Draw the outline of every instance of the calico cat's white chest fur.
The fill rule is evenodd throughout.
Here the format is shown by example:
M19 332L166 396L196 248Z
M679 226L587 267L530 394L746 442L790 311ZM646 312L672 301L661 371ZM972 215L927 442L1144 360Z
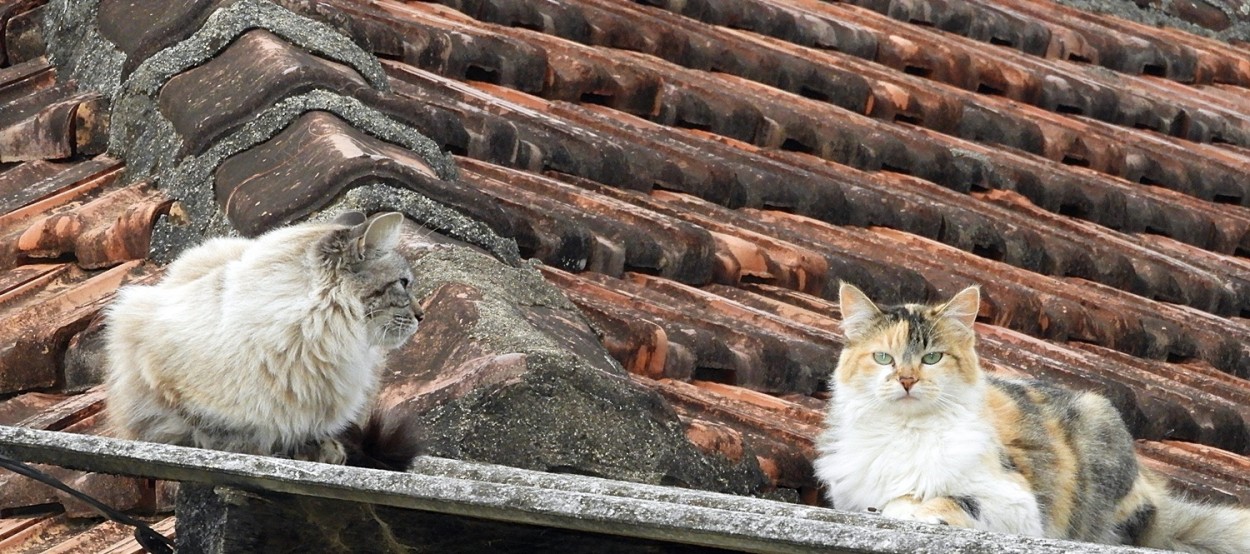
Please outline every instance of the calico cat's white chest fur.
M883 417L875 421L851 421L849 416L838 418L846 420L828 431L821 444L821 455L814 463L817 477L828 485L830 497L838 509L855 510L881 507L891 499L910 494L923 498L960 494L975 478L985 456L994 450L994 434L988 425L965 415L922 419Z

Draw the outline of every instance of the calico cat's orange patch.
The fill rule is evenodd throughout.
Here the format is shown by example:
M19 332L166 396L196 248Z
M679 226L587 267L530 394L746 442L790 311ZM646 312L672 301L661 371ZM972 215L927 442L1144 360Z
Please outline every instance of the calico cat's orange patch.
M1062 475L1075 475L1077 470L1077 457L1062 427L1061 423L1053 418L1047 418L1044 424L1047 434L1051 437L1054 457L1054 466L1048 471ZM1076 501L1076 480L1071 478L1059 479L1052 493L1052 503L1050 507L1050 513L1051 525L1057 529L1066 529L1070 526Z

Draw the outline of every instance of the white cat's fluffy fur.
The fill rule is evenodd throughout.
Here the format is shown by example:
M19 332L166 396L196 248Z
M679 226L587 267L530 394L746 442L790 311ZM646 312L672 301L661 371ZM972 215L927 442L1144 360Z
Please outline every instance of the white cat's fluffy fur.
M107 311L108 409L110 419L122 437L260 454L278 454L338 463L343 462L343 447L333 438L350 424L362 420L376 390L379 370L388 351L404 343L415 330L419 313L407 290L411 275L407 262L394 250L403 216L391 212L366 221L362 214L348 214L333 223L310 223L275 230L256 239L216 238L190 250L170 265L164 279L158 285L125 287Z

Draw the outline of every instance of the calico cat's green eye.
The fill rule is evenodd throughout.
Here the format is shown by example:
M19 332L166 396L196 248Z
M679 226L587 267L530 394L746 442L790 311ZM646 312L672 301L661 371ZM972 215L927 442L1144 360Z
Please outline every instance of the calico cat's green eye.
M935 364L941 360L943 356L943 352L931 352L922 356L921 360L924 364L931 365Z
M873 352L873 358L876 363L883 365L888 365L893 363L894 359L890 354L883 352Z

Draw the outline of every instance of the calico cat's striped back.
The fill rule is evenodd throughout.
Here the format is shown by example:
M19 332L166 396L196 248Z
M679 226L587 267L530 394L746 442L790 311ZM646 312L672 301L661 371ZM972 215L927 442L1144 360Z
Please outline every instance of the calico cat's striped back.
M1139 470L1130 435L1119 414L1106 399L1093 393L1072 391L1034 380L1005 380L990 378L986 398L987 417L992 424L1004 449L1002 459L1005 469L1020 473L1031 486L1048 535L1098 542L1116 542L1115 508L1131 489Z

